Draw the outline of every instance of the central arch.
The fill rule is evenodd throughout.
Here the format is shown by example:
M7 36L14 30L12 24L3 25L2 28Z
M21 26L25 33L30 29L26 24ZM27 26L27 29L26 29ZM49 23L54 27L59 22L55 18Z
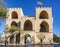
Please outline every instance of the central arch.
M30 43L31 43L31 36L28 34L26 34L25 37L25 44Z
M32 22L30 20L26 20L28 21L25 21L24 26L24 30L28 30L29 31L33 30L32 27Z

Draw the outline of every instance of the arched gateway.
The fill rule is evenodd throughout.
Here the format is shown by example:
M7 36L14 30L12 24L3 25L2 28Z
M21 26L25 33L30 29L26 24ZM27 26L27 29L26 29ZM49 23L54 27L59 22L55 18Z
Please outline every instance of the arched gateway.
M35 12L36 16L35 17L27 16L24 15L22 9L23 8L11 8L9 9L8 7L7 12L7 16L9 16L6 20L6 25L8 25L10 30L8 30L8 34L7 32L6 35L7 37L9 33L10 36L10 34L14 34L11 36L7 39L10 45L11 44L18 44L23 45L28 43L35 44L41 44L42 40L41 41L40 43L40 38L44 35L44 39L43 42L44 44L48 44L53 43L53 21L52 12L52 8L46 7L40 7L42 8L36 7L36 14ZM37 33L38 35L40 37L37 37ZM43 35L41 35L42 33ZM13 27L14 27L14 28L13 29ZM10 29L10 28L11 28L12 29Z
M25 44L30 43L31 43L31 36L28 34L27 33L24 37L24 42Z

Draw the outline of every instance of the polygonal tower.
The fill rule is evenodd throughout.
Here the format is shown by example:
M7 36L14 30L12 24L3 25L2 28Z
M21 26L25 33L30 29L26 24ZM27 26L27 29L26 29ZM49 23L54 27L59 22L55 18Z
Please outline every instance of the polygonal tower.
M45 37L43 41L45 42L43 43L49 43L47 42L52 43L53 43L53 21L52 12L52 8L50 7L51 8L47 7L40 7L42 8L39 7L37 8L36 9L36 30L35 31L40 33L40 34L45 36L43 37Z

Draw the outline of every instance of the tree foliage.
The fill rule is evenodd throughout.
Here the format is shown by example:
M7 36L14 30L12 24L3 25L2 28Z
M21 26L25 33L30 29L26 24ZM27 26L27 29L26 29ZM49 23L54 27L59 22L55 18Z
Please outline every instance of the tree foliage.
M4 9L1 5L0 7L0 17L5 18L6 18L6 10L4 10Z
M0 42L1 40L2 34L0 32Z
M14 26L8 27L10 26L6 25L6 30L5 28L6 33L12 33L18 31L18 27Z
M6 33L8 33L10 29L10 28L7 24L5 29Z
M10 31L11 33L17 31L18 31L18 27L14 26L11 26L10 29L9 33Z
M53 34L53 39L55 43L60 43L60 37L59 37L55 34Z
M0 0L0 17L5 18L6 18L6 7L3 6L5 6L5 2L4 4L3 0Z

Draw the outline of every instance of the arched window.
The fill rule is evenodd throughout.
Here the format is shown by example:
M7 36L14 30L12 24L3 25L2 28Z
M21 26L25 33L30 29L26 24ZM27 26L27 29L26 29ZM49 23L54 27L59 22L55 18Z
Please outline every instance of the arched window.
M24 26L24 30L32 30L32 22L30 20L26 20L28 21L25 21Z
M27 43L31 43L31 36L28 34L26 34L24 38L25 38L25 45Z
M17 24L14 20L11 24L11 26L17 26Z
M48 19L48 13L46 11L42 11L40 14L39 19Z
M14 10L12 13L12 19L18 19L18 15Z
M49 26L47 22L43 21L40 25L41 29L40 27L40 32L49 32Z

